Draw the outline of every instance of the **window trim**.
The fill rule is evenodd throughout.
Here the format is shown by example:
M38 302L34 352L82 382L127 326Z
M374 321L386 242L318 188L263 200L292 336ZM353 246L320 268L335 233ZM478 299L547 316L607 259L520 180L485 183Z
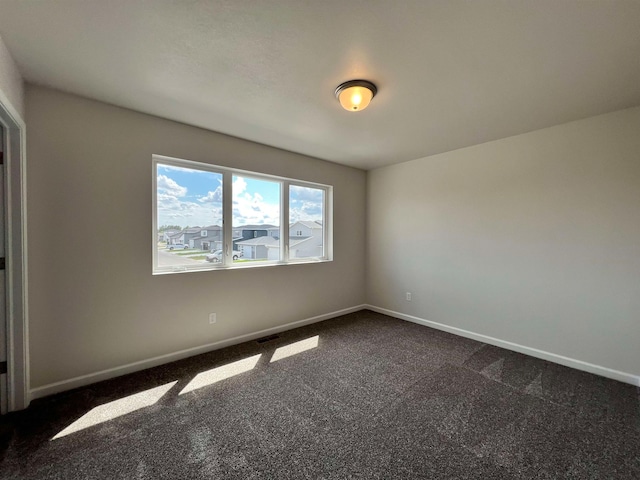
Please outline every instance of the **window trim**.
M328 262L333 261L333 186L319 183L216 165L161 155L152 154L152 253L152 275L201 271L234 269ZM190 266L185 265L160 267L158 263L157 233L158 229L157 194L157 170L159 164L210 172L222 175L223 187L222 221L223 257L222 262ZM233 261L233 232L239 228L233 226L233 175L280 183L280 223L279 228L280 260L265 260L246 263L237 263ZM307 187L322 190L324 194L322 218L323 236L323 253L322 257L289 258L289 247L290 209L289 199L291 186Z

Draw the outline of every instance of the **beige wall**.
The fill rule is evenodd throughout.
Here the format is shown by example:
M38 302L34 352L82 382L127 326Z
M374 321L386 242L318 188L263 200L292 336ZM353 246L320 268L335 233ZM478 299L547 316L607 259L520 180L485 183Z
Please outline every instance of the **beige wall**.
M24 95L22 78L12 57L0 36L0 101L8 102L14 110L11 114L17 114L22 119L24 119L24 102L23 95Z
M635 375L640 373L640 108L634 108L372 171L368 178L368 302L379 307ZM414 293L412 302L404 300L407 291Z
M373 305L624 372L639 375L640 296L640 108L630 109L369 172L367 198L364 172L31 85L25 98L29 128L28 196L31 380L32 388L277 326L369 302ZM151 155L155 153L334 185L335 211L335 262L322 264L151 276ZM218 325L208 325L208 312L218 313ZM413 292L413 302L403 300L406 291ZM365 297L365 271L369 298Z
M38 87L28 86L26 93L27 120L29 125L28 199L31 383L32 388L273 327L359 305L365 301L365 172L92 101ZM152 153L334 185L334 261L329 263L151 276L152 213ZM217 312L218 323L212 327L208 322L208 312Z

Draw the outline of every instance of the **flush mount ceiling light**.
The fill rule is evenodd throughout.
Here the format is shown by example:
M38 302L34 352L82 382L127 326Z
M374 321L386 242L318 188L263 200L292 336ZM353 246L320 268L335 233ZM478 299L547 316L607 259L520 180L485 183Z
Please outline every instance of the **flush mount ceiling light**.
M371 100L377 94L377 87L371 82L364 80L352 80L343 83L336 88L335 95L344 109L353 112L363 110L368 106Z

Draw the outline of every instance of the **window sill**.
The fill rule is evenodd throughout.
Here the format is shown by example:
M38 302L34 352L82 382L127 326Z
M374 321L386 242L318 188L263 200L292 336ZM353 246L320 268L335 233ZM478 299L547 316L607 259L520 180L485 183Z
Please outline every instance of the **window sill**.
M162 269L157 269L152 272L153 275L161 275L187 273L198 272L236 270L286 266L297 265L305 265L332 262L334 260L326 258L327 259L307 259L291 260L287 262L240 262L236 264L228 265L223 265L215 264L191 267L177 267Z

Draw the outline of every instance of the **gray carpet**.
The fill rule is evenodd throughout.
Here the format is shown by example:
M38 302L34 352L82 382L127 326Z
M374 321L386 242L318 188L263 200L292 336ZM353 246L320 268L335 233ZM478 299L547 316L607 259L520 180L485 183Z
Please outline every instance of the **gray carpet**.
M355 478L370 479L640 479L640 393L635 387L367 311L363 311L280 334L279 338L263 343L251 342L35 401L27 411L2 417L1 474L2 479L346 479ZM307 339L296 346L309 347L317 335L317 346L280 359L284 347Z

